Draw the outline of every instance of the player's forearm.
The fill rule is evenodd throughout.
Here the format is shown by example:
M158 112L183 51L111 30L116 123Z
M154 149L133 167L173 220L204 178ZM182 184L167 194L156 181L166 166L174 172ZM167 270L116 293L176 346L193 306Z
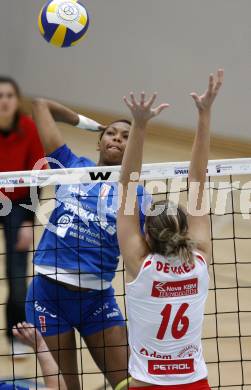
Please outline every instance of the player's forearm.
M138 173L140 176L142 163L143 155L143 147L145 135L145 126L139 125L137 123L133 122L132 128L129 134L129 137L123 159L120 177L120 181L125 187L129 183L132 173Z
M59 368L57 364L49 351L45 351L41 352L37 352L37 356L39 361L44 379L45 384L48 388L53 389L67 390L67 388L64 380L62 376L59 372Z
M100 124L93 120L82 115L80 115L60 104L53 101L48 100L44 99L35 99L33 102L32 111L33 117L39 132L40 138L45 152L47 156L64 144L64 141L60 131L55 122L60 121L77 127L83 129L91 131L100 131L104 128Z
M43 147L46 155L48 155L65 143L58 127L56 126L55 121L51 113L46 100L42 99L34 99L32 107L32 112L33 118L36 124Z
M43 99L36 99L33 105L39 106L41 110L48 110L53 118L57 122L61 122L83 129L93 131L101 131L104 127L99 123L90 118L79 114L65 106L57 102L51 100Z
M204 184L205 180L208 162L209 157L210 145L210 122L211 114L210 110L203 112L199 112L198 126L196 134L194 140L192 151L191 161L189 169L189 182L194 181Z
M57 102L51 100L47 100L45 99L44 101L48 108L55 121L64 123L69 124L73 126L77 126L79 122L79 117L77 113L63 105Z

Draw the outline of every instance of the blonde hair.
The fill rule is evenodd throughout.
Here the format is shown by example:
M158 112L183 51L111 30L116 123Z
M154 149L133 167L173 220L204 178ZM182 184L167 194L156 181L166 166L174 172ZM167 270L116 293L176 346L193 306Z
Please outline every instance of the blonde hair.
M150 248L153 253L157 253L166 257L171 255L178 256L183 261L188 264L194 264L193 250L195 247L195 243L188 237L188 225L186 213L182 207L171 202L164 200L153 203L151 210L155 210L156 206L164 206L163 212L155 216L146 216L146 232L148 235Z

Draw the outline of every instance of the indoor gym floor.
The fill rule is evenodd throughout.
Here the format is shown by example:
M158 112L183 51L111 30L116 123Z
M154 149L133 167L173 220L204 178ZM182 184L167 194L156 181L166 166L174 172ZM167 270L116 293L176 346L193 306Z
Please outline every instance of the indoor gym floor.
M237 386L227 388L231 390L251 390L251 386L240 387L242 374L241 364L237 362L233 363L227 361L236 360L240 362L239 323L241 330L241 334L250 336L240 339L243 359L250 361L243 364L244 383L251 383L251 267L250 261L251 239L243 240L236 240L236 253L239 261L244 262L235 269L234 260L233 240L215 241L214 261L220 264L215 267L216 272L215 277L217 288L229 287L225 290L217 290L217 312L235 312L235 313L218 315L218 324L216 329L216 320L214 314L205 316L204 329L204 335L207 339L204 343L204 351L207 362L213 362L208 365L209 371L209 379L211 386L218 386L218 363L218 353L221 360L226 362L220 364L221 388L225 385ZM174 141L150 134L147 139L145 147L145 162L157 162L190 160L190 146L179 141ZM96 148L96 135L88 134L62 126L62 130L66 141L77 154L87 156L93 159L97 159ZM36 368L35 359L32 357L24 359L15 360L14 371L16 378L35 376ZM232 215L221 217L215 217L213 224L214 237L232 237ZM5 328L4 304L7 292L4 277L4 255L0 255L0 330ZM104 388L103 374L85 374L83 378L84 389L93 390ZM11 378L13 374L13 361L11 357L0 356L0 378ZM251 236L251 224L250 220L243 221L242 217L235 217L236 236ZM84 350L82 359L83 367L79 367L79 371L92 372L98 371L88 352ZM206 313L215 313L215 292L211 291L208 298ZM236 155L218 150L213 150L210 157L212 159L230 158ZM123 284L122 273L118 272L114 284L117 294L123 294ZM4 335L5 331L1 331L0 355L9 354L7 341ZM250 287L239 290L239 306L241 311L249 311L249 313L241 313L239 320L237 310L238 306L236 284L236 271L238 276L239 287L244 286ZM35 235L36 243L42 231L42 228L36 230ZM0 240L0 254L4 253L2 234ZM211 276L211 287L214 287L214 277L211 266L210 272ZM122 296L118 301L122 310L125 304ZM30 258L29 275L32 275L32 267ZM218 335L218 351L217 353L216 331ZM248 178L241 178L246 181L251 179L251 174ZM221 338L223 336L235 336L237 337ZM235 200L238 204L238 193ZM232 206L228 201L228 207Z

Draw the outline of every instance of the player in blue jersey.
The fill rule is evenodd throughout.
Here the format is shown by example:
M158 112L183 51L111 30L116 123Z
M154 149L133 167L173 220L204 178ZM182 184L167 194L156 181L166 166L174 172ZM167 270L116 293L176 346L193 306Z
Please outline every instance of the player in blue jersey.
M74 328L79 331L97 365L105 374L113 388L122 390L127 387L122 384L127 375L128 352L125 322L115 299L111 282L114 277L118 262L119 250L116 231L117 193L117 183L95 183L93 184L69 185L59 186L56 191L56 207L44 232L34 257L36 274L29 288L26 307L27 321L33 323L40 330L60 368L68 388L76 390L80 389L77 371L77 358ZM33 103L33 116L37 125L44 148L49 160L51 168L89 167L96 166L94 162L84 157L77 157L64 143L61 133L56 124L59 121L91 130L102 130L98 143L99 157L98 165L102 166L117 165L121 164L131 124L126 120L119 120L106 127L101 127L96 123L55 102L39 99ZM138 193L140 210L144 208L143 188L139 186ZM143 228L144 215L141 211L140 220Z

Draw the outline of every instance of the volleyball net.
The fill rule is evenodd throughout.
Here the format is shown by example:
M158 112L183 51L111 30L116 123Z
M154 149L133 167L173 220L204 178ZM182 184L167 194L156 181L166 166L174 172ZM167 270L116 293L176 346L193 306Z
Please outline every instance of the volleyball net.
M208 167L208 189L209 199L208 212L210 216L212 241L212 264L210 268L210 289L206 307L203 335L204 354L209 372L209 381L212 389L241 389L246 390L251 388L251 159L235 159L210 161ZM29 258L32 259L44 229L53 228L55 236L64 234L71 224L70 214L76 212L79 217L79 225L75 233L78 238L88 224L88 215L81 214L81 202L89 196L86 187L100 186L99 196L105 201L98 204L107 206L105 200L111 186L119 180L119 167L93 167L22 172L9 172L0 174L0 186L6 193L18 187L29 187L32 201L31 209L38 205L33 226L33 244L29 251ZM0 354L0 379L14 381L22 378L28 381L33 381L38 387L42 380L41 372L35 354L30 351L25 360L17 359L13 351L8 351L7 347L5 314L8 294L8 281L4 266L8 250L15 252L15 248L5 249L4 242L6 237L2 226L0 245L1 250L0 279L0 325L1 331ZM186 205L188 196L187 179L189 162L148 164L143 165L141 179L148 193L152 194L153 200L168 199ZM104 376L94 363L84 342L77 334L78 371L82 389L94 390L98 388L103 389L110 389ZM48 224L50 214L58 205L55 194L61 194L60 202L66 195L68 204L73 197L73 185L77 196L77 206L69 210L64 217L60 216L55 225ZM122 312L126 317L125 296L125 279L123 262L120 258L113 283L116 294L116 298ZM14 285L20 284L20 278L25 278L29 284L35 272L30 260L27 275L15 278ZM0 223L8 211L10 203L2 200L2 207L0 211ZM39 200L37 194L37 186L43 190ZM99 223L102 230L103 214L101 210ZM9 229L17 229L17 226L10 226ZM76 248L83 251L83 247Z

